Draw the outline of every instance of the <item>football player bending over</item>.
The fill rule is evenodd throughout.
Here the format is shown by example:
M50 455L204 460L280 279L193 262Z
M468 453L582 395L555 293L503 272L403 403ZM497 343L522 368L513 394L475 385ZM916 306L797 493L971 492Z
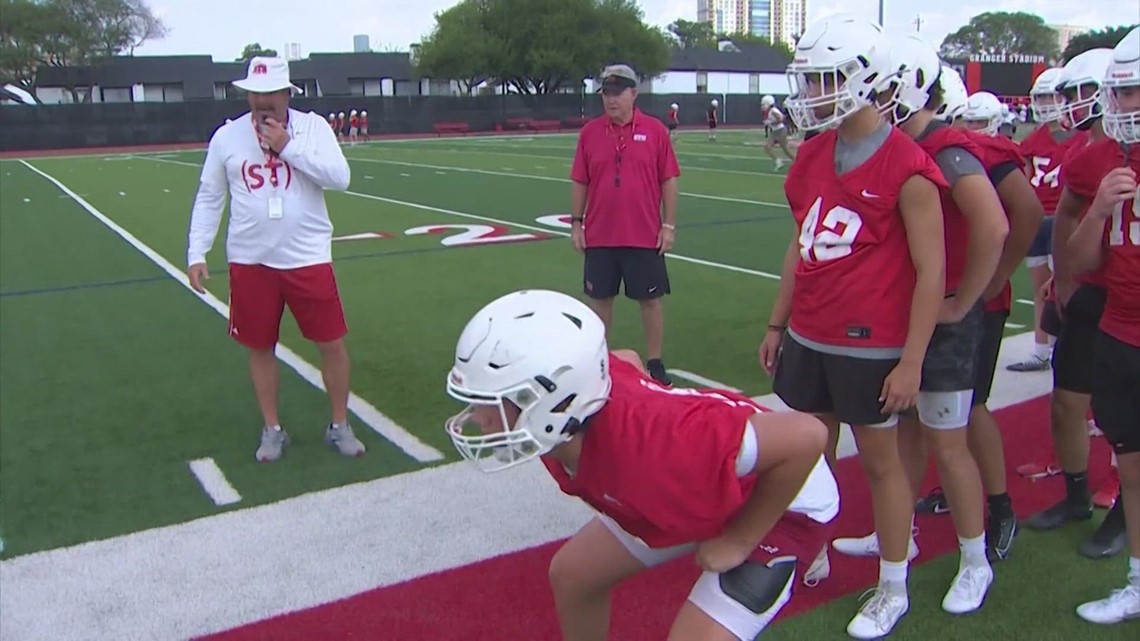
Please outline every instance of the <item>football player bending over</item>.
M461 455L485 472L504 470L538 457L565 494L579 497L599 513L561 547L550 562L549 577L563 637L566 641L602 641L608 637L611 588L640 571L692 552L703 571L675 618L668 640L752 641L790 600L797 575L805 573L827 541L830 526L839 509L839 490L822 456L826 438L825 426L808 414L766 412L748 398L729 391L663 388L645 373L636 352L608 350L603 322L582 302L558 292L532 290L505 295L479 310L462 331L446 386L448 393L468 407L447 421L447 431Z

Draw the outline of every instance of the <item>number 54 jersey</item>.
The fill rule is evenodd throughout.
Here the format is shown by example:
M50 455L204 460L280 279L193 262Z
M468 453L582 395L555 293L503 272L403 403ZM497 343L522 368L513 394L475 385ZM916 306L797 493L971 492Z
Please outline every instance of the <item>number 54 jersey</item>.
M862 163L841 173L836 170L837 131L829 130L802 144L785 182L786 197L798 227L798 259L795 270L790 329L801 337L824 345L863 348L901 348L906 341L911 303L916 277L898 201L903 184L916 174L945 189L946 183L934 160L906 134L892 127L881 143Z
M1063 160L1072 149L1079 149L1087 143L1089 135L1087 131L1078 131L1066 132L1066 136L1060 143L1056 140L1047 125L1042 125L1029 134L1019 145L1021 154L1027 161L1027 175L1034 190L1048 217L1054 215L1062 190L1060 175Z

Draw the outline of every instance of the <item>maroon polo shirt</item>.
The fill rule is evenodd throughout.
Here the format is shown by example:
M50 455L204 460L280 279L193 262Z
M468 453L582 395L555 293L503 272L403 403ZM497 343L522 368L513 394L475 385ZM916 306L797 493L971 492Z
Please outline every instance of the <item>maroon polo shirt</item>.
M616 125L605 114L586 123L580 132L570 177L573 181L587 185L587 200L584 225L586 247L623 247L656 248L661 226L661 184L680 175L678 164L665 126L659 119L647 116L635 107L632 121L623 126Z

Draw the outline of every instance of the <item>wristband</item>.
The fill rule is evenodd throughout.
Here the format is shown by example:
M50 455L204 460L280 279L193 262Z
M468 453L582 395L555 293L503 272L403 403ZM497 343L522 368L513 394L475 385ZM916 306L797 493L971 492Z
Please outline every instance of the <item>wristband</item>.
M785 326L781 325L768 324L767 327L769 331L782 332L785 330Z
M662 226L664 228L672 231L675 230L675 225L666 223L663 223Z

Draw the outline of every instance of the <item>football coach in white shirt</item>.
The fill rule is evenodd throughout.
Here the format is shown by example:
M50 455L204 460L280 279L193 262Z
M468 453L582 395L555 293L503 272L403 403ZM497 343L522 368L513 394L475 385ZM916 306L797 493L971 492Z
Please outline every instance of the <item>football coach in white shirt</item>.
M230 310L229 335L249 350L249 371L264 423L256 459L262 461L278 460L288 440L277 416L278 367L274 353L284 308L288 304L302 334L319 347L322 374L331 407L331 420L325 430L324 441L346 456L361 456L366 449L353 433L347 419L350 365L344 341L347 329L332 266L331 249L332 228L323 191L348 189L351 169L324 117L288 108L291 93L302 91L291 83L288 63L284 58L254 57L249 64L247 77L232 83L247 92L250 112L219 127L210 140L190 220L187 253L189 282L197 292L204 293L203 280L209 278L205 260L218 231L227 193L231 200L226 252L229 269Z

